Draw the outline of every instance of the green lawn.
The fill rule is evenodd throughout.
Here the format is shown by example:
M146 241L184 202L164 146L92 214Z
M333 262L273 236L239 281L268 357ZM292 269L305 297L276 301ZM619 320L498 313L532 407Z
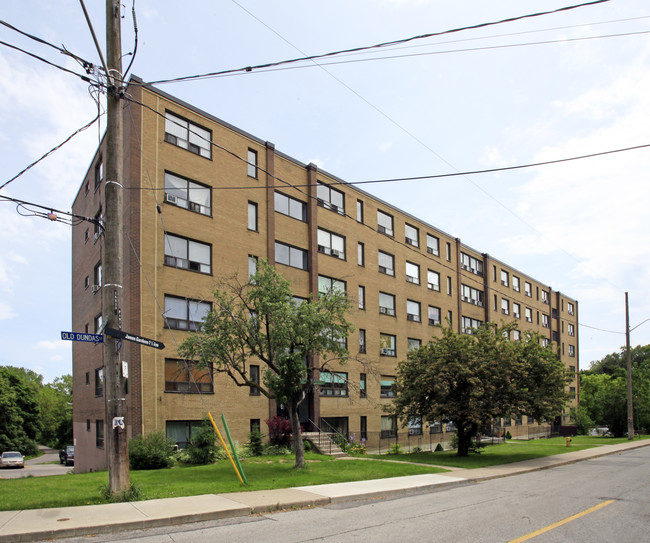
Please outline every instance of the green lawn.
M307 467L303 470L293 470L293 456L248 458L241 460L249 485L242 487L229 461L223 460L209 466L181 466L170 469L131 472L131 479L142 491L144 499L166 498L214 493L224 493L246 490L258 490L394 477L426 473L438 473L446 470L430 466L425 466L356 460L336 461L331 457L306 452ZM100 487L108 482L107 472L90 473L0 480L0 510L13 510L70 506L106 503L100 496Z
M561 437L539 440L523 441L511 440L498 444L486 446L481 454L471 454L467 457L457 457L455 451L433 452L427 452L393 455L368 455L372 458L387 459L469 469L473 469L522 461L542 457L560 454L610 444L627 442L627 438L592 437L588 436L574 436L571 447L566 447L566 439ZM648 439L650 436L641 436L642 439Z

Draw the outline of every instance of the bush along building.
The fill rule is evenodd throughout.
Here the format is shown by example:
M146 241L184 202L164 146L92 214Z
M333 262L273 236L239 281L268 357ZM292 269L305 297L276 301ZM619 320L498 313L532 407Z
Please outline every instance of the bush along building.
M306 165L276 150L273 144L259 139L132 77L124 104L124 269L122 331L165 344L162 350L133 341L123 341L120 356L128 365L126 432L131 436L162 431L183 448L206 412L224 413L234 439L244 443L253 427L267 432L265 421L279 413L280 407L250 387L237 387L229 378L181 361L176 349L185 337L198 328L211 306L212 291L218 278L254 271L258 259L265 259L290 280L295 295L304 298L331 288L344 289L354 302L349 318L356 330L346 343L351 355L366 363L351 361L320 377L319 384L301 405L301 421L305 430L339 431L343 436L366 440L370 449L387 449L392 443L428 448L449 439L449 428L438 420L401 427L381 409L392 397L396 364L413 348L427 342L448 321L455 331L468 333L483 322L517 321L520 329L540 332L554 347L566 367L578 375L578 302L420 220L310 164ZM102 214L104 179L100 144L72 207L75 214L98 219L72 227L72 323L74 332L98 333L102 328ZM106 469L104 441L106 435L103 346L75 341L73 346L75 470L82 471ZM550 426L523 417L494 422L515 437L546 435ZM249 367L250 378L262 379L263 369L252 360ZM555 422L567 424L571 408L569 404ZM569 384L574 407L578 399L576 378Z

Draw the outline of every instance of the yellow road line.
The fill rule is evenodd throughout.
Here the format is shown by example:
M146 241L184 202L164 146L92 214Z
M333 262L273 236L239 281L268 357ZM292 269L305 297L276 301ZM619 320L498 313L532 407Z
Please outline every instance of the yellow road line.
M522 543L558 527L568 523L581 517L596 511L614 502L616 500L608 500L599 504L584 511L545 527L541 529L508 542L509 543Z

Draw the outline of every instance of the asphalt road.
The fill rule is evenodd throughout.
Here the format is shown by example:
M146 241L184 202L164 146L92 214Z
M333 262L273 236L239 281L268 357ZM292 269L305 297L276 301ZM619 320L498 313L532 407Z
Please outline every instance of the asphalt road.
M157 543L207 541L286 543L313 541L329 543L360 541L364 543L409 542L499 543L532 540L536 543L588 542L599 543L647 541L650 524L650 446L547 470L447 488L402 498L348 503L307 510L293 511L147 530L124 532L117 534L59 540L70 543L115 541Z
M6 468L0 469L0 479L11 479L32 476L38 476L61 475L69 472L73 470L74 466L67 466L59 464L58 450L52 449L43 449L46 453L37 458L27 460L24 468L20 469L12 468Z

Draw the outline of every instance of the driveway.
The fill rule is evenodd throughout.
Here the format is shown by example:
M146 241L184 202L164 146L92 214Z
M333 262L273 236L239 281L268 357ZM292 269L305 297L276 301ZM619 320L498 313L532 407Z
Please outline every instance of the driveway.
M45 453L37 458L26 460L24 469L8 468L0 469L0 479L12 479L30 476L39 476L62 475L73 471L75 467L62 465L59 462L58 450L39 446L39 448Z

